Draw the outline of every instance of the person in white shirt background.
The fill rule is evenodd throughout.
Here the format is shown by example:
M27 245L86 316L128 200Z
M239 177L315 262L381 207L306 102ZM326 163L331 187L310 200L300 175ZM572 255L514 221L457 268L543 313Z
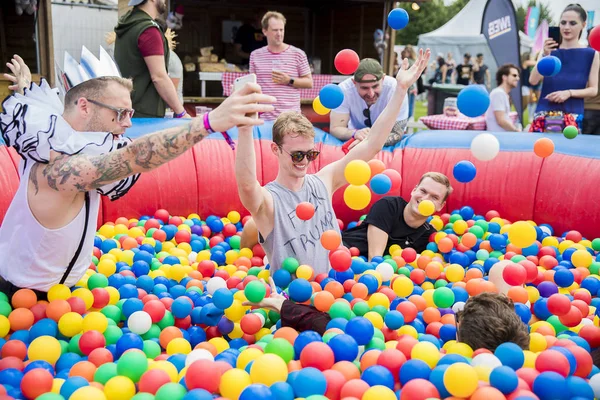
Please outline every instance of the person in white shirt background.
M330 134L339 139L345 141L353 138L357 144L368 136L371 128L390 100L397 86L396 80L392 77L386 76L380 63L376 59L366 58L361 61L353 77L344 81L339 85L345 95L342 105L331 112L330 121ZM403 102L395 123L384 146L390 146L399 142L404 134L408 116L408 97Z
M510 105L509 93L512 89L517 87L520 79L520 69L516 66L512 64L506 64L499 67L496 73L497 87L490 92L490 105L486 111L485 118L488 131L496 132L501 131L511 131L513 132L520 131L519 127L513 123L509 116L511 110Z

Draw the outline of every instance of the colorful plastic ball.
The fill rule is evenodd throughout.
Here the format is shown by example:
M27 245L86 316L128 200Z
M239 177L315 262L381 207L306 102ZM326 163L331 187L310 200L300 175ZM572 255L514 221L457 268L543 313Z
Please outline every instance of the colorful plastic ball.
M400 400L421 400L436 399L440 397L440 394L436 387L430 382L427 380L418 378L410 381L403 386L400 396Z
M400 371L399 378L400 382L403 386L407 384L406 383L415 379L421 379L428 380L431 372L431 368L423 361L419 360L408 360L401 366Z
M548 138L540 138L535 141L534 146L534 152L538 157L545 158L553 154L555 146L552 140Z
M393 390L384 386L377 385L371 387L365 391L362 397L362 400L398 400Z
M309 202L300 202L296 207L296 214L298 218L305 221L309 220L313 217L315 212L315 208L313 204Z
M319 95L319 99L323 106L329 109L335 109L339 107L342 103L344 99L344 95L342 89L336 84L327 84L320 89Z
M274 354L265 354L260 356L253 361L250 370L250 376L253 382L263 384L269 386L277 382L286 382L288 375L288 370L285 361L280 357Z
M104 386L104 393L106 396L107 400L124 400L132 398L136 393L136 388L134 383L128 378L124 376L115 376L106 382Z
M239 400L253 400L257 399L272 400L276 400L268 386L261 384L253 383L255 384L250 385L244 389L240 395Z
M478 376L476 370L470 365L462 363L457 363L449 366L445 371L443 381L447 391L454 396L461 398L467 398L474 393L478 386Z
M458 162L453 169L453 175L456 180L462 183L466 183L470 182L475 178L476 174L476 168L472 162L464 160Z
M563 130L563 134L565 138L569 139L573 139L577 137L579 133L579 131L577 127L573 125L567 125Z
M155 400L182 400L185 396L187 392L185 387L178 383L171 382L164 385L157 391L155 396Z
M454 304L455 298L454 292L449 288L445 287L441 287L434 290L433 296L433 301L437 308L450 308Z
M29 345L27 352L28 358L33 361L38 360L42 360L54 365L61 355L62 350L59 341L53 337L49 336L40 336L32 341Z
M504 281L508 284L512 286L519 286L524 284L527 278L527 272L523 266L519 264L510 263L503 269L502 274Z
M471 152L475 158L481 161L489 161L495 158L498 154L500 150L500 144L497 138L493 134L489 133L483 133L478 135L472 140L471 145Z
M457 96L457 107L461 113L469 117L474 118L483 115L488 109L490 102L489 94L485 88L480 85L471 85L462 89Z
M256 280L248 283L244 289L244 293L247 299L253 303L257 303L263 300L266 294L266 286L260 281Z
M307 301L312 296L313 290L311 283L304 279L294 279L290 284L288 288L290 298L295 301L301 303Z
M357 343L355 339L351 336L347 334L338 334L329 340L328 345L332 349L335 358L335 362L344 361L354 361L359 353L359 348Z
M370 167L368 163L362 160L351 160L346 166L344 171L344 175L348 183L352 185L364 185L368 182L371 177L371 171Z
M325 249L332 251L336 250L341 244L342 239L340 235L337 231L333 230L328 230L323 232L320 238L320 242Z
M534 227L529 223L525 221L518 221L510 225L508 229L508 237L511 243L518 247L522 248L526 248L530 246L535 243L537 237L537 233Z
M302 369L296 374L291 382L292 387L296 396L297 397L306 398L313 395L325 395L327 387L327 382L326 378L320 370L312 367L308 367Z
M386 368L382 366L378 365L374 365L365 369L361 375L361 379L369 384L369 386L374 386L379 385L387 387L390 389L394 389L394 378L391 372Z
M354 73L358 67L360 62L360 59L358 55L354 50L348 49L343 49L336 54L334 61L334 65L340 74L345 75L350 75Z
M117 363L117 370L119 375L126 376L134 382L138 382L143 373L147 370L148 366L148 360L143 352L135 351L129 351L122 355L119 359Z
M287 364L294 359L294 349L292 344L287 340L283 338L274 338L267 344L264 350L266 354L274 354L280 357Z
M500 360L500 362L504 365L516 370L522 367L525 359L522 349L516 344L510 342L506 342L497 347L493 354Z
M539 374L535 379L532 386L532 390L541 400L554 399L565 399L570 398L567 384L565 378L556 372L548 371Z
M102 390L96 387L92 386L87 386L77 389L69 398L69 400L107 400L106 396Z
M344 195L343 196L345 204L351 209L356 210L361 210L367 207L371 200L371 192L366 185L348 185L344 191Z
M366 318L362 317L355 317L350 320L346 326L345 332L349 335L354 338L359 345L365 345L370 342L373 337L374 333L374 327L371 321Z
M320 98L318 95L317 97L315 97L312 104L313 108L314 111L319 115L324 115L328 114L331 110L327 108L321 103Z
M549 77L553 76L559 73L562 67L562 62L558 57L552 56L545 56L537 62L536 67L538 71L542 76Z
M440 358L440 354L438 348L432 343L427 341L423 341L414 345L411 351L411 359L420 360L425 362L430 368L434 368L438 362Z
M432 215L435 211L435 205L429 200L422 200L418 205L418 209L420 213L424 216L428 216Z
M238 400L243 390L252 384L252 381L249 374L243 370L234 368L227 371L222 375L219 386L219 391L223 397L233 400Z
M34 399L47 392L51 392L53 381L53 375L45 369L40 368L36 368L24 374L20 384L21 393L28 399Z
M400 8L392 9L388 15L388 23L391 28L395 30L400 30L406 27L409 21L409 16L406 10Z
M376 194L380 195L384 195L388 193L392 187L392 182L389 176L385 174L381 173L380 174L374 175L371 179L369 184L372 191Z
M490 385L497 389L504 394L508 394L512 392L517 389L518 385L518 377L516 373L512 368L506 366L502 366L492 370L489 377Z

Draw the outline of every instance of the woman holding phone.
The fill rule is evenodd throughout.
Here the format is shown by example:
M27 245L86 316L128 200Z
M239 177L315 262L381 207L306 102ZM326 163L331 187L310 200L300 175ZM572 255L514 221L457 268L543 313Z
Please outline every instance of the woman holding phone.
M539 73L536 66L532 70L529 79L530 85L536 85L543 79L541 94L530 131L535 132L552 131L549 127L550 123L557 124L556 129L562 131L561 126L574 125L581 129L584 110L584 98L596 96L598 89L598 71L600 67L599 55L593 50L578 43L582 33L586 26L587 13L579 4L569 4L561 14L559 43L554 38L550 37L545 41L543 50L538 58L538 62L542 57L553 55L561 60L562 66L560 72L554 76L544 77Z

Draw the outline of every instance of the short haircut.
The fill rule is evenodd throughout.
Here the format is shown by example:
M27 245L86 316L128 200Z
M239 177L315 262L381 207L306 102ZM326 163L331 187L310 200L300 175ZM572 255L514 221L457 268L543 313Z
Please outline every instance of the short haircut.
M105 77L94 78L76 85L67 92L65 96L65 111L75 106L78 99L83 97L92 99L93 100L97 100L105 96L105 92L112 81L122 86L130 92L133 90L133 85L132 80L115 76L107 76Z
M446 193L442 201L443 203L453 191L453 189L447 176L441 173L437 172L428 172L423 174L418 183L417 186L421 184L421 183L425 178L429 178L436 182L445 186L446 188Z
M474 350L485 348L493 352L501 343L511 342L516 344L523 349L529 349L529 339L528 328L515 311L513 302L506 296L502 294L484 292L469 299L466 303L463 310L457 313L458 331L458 340L468 345Z
M261 23L262 27L264 30L268 30L269 24L269 20L272 18L278 19L282 21L283 21L284 25L286 24L286 19L283 14L280 13L275 11L267 11L262 18Z
M519 67L518 67L513 64L505 64L501 66L500 66L496 72L496 78L497 84L498 86L502 84L503 82L503 76L507 76L510 74L510 70L512 69L516 69L518 73L520 71Z
M314 138L315 134L314 128L310 121L303 115L295 111L288 111L280 114L276 120L272 128L273 142L279 146L283 144L284 136L289 135L295 137L300 136Z
M483 57L483 53L479 53L478 52L477 57Z

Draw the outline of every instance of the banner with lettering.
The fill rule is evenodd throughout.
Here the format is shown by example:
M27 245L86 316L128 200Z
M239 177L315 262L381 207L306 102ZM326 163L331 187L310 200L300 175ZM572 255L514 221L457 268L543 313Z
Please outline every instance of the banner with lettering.
M520 64L520 51L519 31L516 18L516 13L511 0L488 0L483 15L481 31L487 39L489 47L498 67L507 64L513 64L519 68ZM521 83L520 81L518 87L511 91L510 96L521 121L523 117L522 108Z
M537 27L539 23L540 11L539 7L529 7L528 10L525 23L525 32L530 38L534 39Z

